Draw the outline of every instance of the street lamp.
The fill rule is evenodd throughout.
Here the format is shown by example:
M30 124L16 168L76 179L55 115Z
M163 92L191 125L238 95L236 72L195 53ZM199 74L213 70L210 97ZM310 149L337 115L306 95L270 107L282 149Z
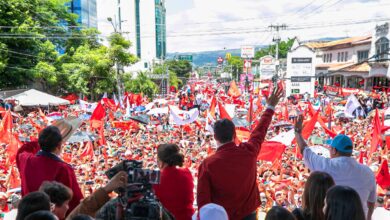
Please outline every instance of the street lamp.
M113 27L115 33L117 33L116 24L114 24L113 19L111 17L107 17L107 21L109 21Z

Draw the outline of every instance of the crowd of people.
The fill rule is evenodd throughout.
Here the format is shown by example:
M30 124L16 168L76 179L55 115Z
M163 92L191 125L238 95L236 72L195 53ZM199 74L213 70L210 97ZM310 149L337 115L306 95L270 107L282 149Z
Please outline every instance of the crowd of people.
M146 110L128 112L129 108L104 106L106 114L102 121L102 129L95 129L90 120L80 121L80 116L86 114L86 110L74 105L57 111L66 119L51 120L46 112L38 110L12 117L14 124L12 130L24 144L18 149L14 162L9 158L9 142L4 141L0 150L2 168L0 183L2 193L0 201L4 219L125 219L126 213L118 214L118 203L125 207L120 188L128 188L128 172L119 172L109 180L105 172L125 160L143 161L143 168L160 170L160 184L154 184L151 190L163 208L164 219L307 219L388 219L390 214L390 187L377 186L376 178L384 161L390 158L385 141L370 155L374 115L369 112L378 107L385 108L387 103L380 105L369 105L372 99L357 95L366 114L360 115L356 109L356 118L338 118L333 114L326 113L330 106L333 111L339 106L325 94L314 98L305 98L314 105L320 103L321 116L315 116L307 103L297 98L286 99L282 88L277 87L266 96L259 91L233 96L217 89L218 85L199 81L185 87L175 96L162 101L144 99L140 104L129 103L133 107L150 105ZM149 110L168 108L175 104L184 114L191 109L197 109L199 115L196 120L179 126L170 120L170 112L159 112L150 116L150 123L132 121L131 126L114 126L115 122L125 122L128 115L140 116ZM295 140L286 145L282 155L273 161L259 160L262 143L275 137L292 131ZM307 137L305 129L313 117L330 120L332 127L330 132L321 126L314 126ZM250 122L245 126L249 134L243 140L237 137L237 118ZM230 119L222 107L228 103L237 107ZM77 141L69 141L75 132L84 132L88 138ZM321 149L327 149L330 158L325 158L325 152L318 153L309 146L315 146ZM247 113L240 115L241 109L247 109ZM140 195L135 193L135 198L139 201ZM0 116L4 120L6 110ZM338 135L332 137L331 131Z

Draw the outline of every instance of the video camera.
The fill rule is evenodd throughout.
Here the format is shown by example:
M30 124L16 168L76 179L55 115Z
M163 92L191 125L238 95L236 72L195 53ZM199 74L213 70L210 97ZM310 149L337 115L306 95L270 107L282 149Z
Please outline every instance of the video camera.
M118 205L116 213L120 215L115 219L132 220L160 220L165 213L162 213L164 209L154 194L152 189L152 185L160 183L160 170L142 169L142 161L130 160L125 160L120 163L106 172L109 179L116 175L119 171L125 171L128 175L128 184L126 188L119 189Z
M128 184L143 184L147 185L149 184L151 185L160 183L160 171L158 170L144 169L142 167L143 163L142 161L130 160L125 160L120 163L107 171L106 174L110 180L113 176L115 176L118 172L123 171L125 171L128 175Z

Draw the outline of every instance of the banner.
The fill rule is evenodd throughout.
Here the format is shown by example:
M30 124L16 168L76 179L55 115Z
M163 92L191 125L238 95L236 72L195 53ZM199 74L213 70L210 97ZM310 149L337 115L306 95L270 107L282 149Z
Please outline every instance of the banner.
M348 116L353 116L353 112L359 107L361 106L359 102L355 96L354 95L350 95L345 106L345 108L344 113Z
M97 103L91 103L84 101L80 99L79 102L80 104L79 105L81 110L92 113L95 109L97 107Z
M188 124L193 122L198 118L199 114L199 110L196 108L192 109L188 111L180 110L175 106L169 106L170 111L170 116L173 120L175 124L179 125L183 125Z

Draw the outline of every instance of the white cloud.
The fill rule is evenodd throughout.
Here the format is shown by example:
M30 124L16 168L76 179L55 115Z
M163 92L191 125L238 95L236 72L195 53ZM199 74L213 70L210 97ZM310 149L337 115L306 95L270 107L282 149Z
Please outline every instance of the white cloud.
M325 37L336 37L364 35L370 34L375 26L375 22L364 24L327 27L331 24L348 22L383 17L389 17L390 5L389 0L301 0L297 1L287 0L275 0L271 1L259 0L192 0L192 7L178 12L172 13L167 9L168 52L191 52L209 50L218 50L224 48L237 48L245 44L269 44L272 40L272 34L267 28L270 24L285 23L291 28L316 25L320 28L308 28L296 30L288 30L280 32L282 39L297 36L302 40L315 39Z

